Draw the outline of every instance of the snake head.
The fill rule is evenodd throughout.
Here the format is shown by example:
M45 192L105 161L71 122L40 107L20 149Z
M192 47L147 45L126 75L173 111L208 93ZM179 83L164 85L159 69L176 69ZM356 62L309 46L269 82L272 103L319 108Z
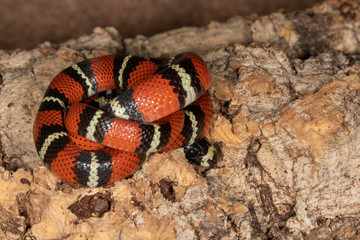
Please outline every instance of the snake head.
M196 141L192 144L184 147L184 152L186 157L189 161L197 164L204 167L210 167L214 165L217 161L218 157L218 155L217 151L214 146L213 146L205 139L203 138Z

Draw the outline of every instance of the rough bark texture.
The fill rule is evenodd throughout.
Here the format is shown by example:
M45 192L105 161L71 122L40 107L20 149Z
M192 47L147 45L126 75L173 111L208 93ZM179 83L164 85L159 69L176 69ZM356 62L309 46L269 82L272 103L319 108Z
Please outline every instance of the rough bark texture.
M30 51L0 51L0 155L3 167L0 171L0 239L139 239L359 239L360 231L360 56L360 9L357 1L328 1L305 11L292 14L276 13L259 18L235 18L226 23L214 23L205 28L184 28L147 38L139 36L133 39L124 39L112 28L97 28L92 35L69 41L60 45L45 43ZM222 157L213 169L205 171L188 164L182 153L174 151L152 156L134 176L106 188L90 189L75 189L63 183L42 165L35 151L32 139L32 124L41 98L48 84L57 73L74 62L87 58L120 52L143 56L156 57L167 54L175 54L184 51L194 51L200 53L207 63L212 73L213 81L210 91L215 107L215 116L208 138L217 145Z

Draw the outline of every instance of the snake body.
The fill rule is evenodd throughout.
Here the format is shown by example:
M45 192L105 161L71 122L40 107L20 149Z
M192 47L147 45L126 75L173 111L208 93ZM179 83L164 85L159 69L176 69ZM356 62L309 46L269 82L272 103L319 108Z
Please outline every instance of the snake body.
M210 84L210 73L205 63L198 55L191 53L182 53L165 61L151 60L129 55L110 55L86 60L73 65L60 72L51 82L42 100L36 117L33 131L36 149L40 157L50 168L57 175L66 182L75 186L79 185L93 187L109 184L132 175L151 152L161 152L184 147L187 155L193 155L195 146L199 145L202 149L206 158L205 165L214 162L212 150L208 145L195 143L202 138L209 127L213 113L211 100L206 91Z

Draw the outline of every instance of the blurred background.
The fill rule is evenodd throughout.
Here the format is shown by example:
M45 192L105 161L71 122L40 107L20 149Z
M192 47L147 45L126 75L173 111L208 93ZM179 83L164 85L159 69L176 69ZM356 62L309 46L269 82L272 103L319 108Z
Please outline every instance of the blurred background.
M82 35L91 33L93 28L97 26L114 26L124 38L131 38L139 34L147 36L184 26L205 26L212 21L218 21L222 22L237 15L243 16L250 15L265 15L281 9L288 12L300 10L310 7L322 0L274 0L270 1L264 0L151 0L70 0L54 1L46 0L0 0L0 49L13 49L17 48L30 49L45 41L49 41L53 43L60 43Z

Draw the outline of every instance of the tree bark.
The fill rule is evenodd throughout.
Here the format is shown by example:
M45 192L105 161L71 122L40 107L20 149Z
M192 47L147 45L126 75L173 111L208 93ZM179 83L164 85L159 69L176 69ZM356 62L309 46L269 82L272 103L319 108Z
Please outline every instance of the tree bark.
M263 17L234 18L225 23L213 23L203 28L182 28L147 38L142 36L131 39L123 39L114 28L96 28L92 34L57 45L45 43L30 51L0 51L0 155L3 167L0 171L0 239L7 239L101 239L329 239L359 239L360 223L360 146L360 10L358 1L338 1L330 0L305 11L290 14L279 12ZM92 189L76 189L62 182L44 166L36 154L32 138L32 124L44 91L53 77L63 69L78 61L107 54L124 53L142 56L157 57L176 54L183 51L194 51L201 54L211 71L213 80L209 91L215 106L214 119L207 137L219 150L221 156L214 168L206 170L188 164L182 153L174 151L153 155L133 177L120 181L109 187Z

